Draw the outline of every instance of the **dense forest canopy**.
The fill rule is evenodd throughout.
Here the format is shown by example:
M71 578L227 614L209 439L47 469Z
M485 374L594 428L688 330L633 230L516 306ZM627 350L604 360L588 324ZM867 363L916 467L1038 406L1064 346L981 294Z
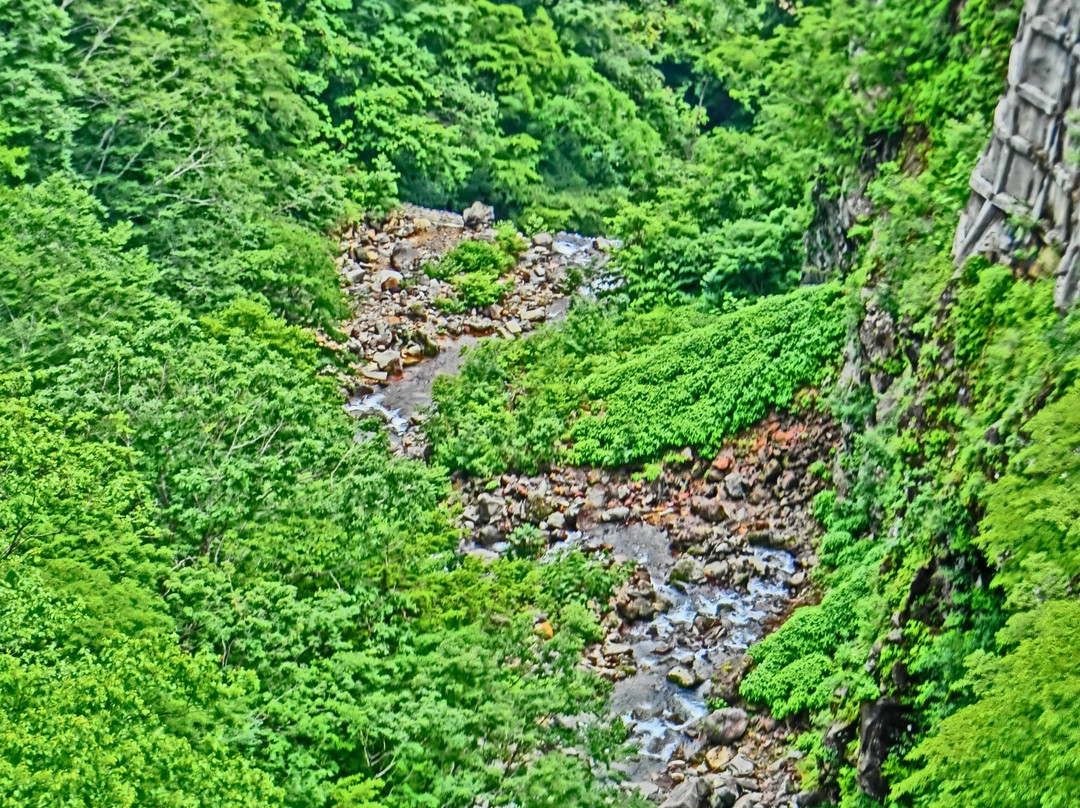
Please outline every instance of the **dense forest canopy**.
M3 805L393 808L596 806L635 802L613 786L627 733L620 722L575 725L551 717L602 712L609 685L579 667L583 648L603 639L604 603L627 570L572 553L548 564L512 555L487 564L458 553L450 479L573 464L650 470L685 448L706 453L777 408L826 407L847 430L813 509L822 527L815 599L755 648L740 697L792 725L805 787L847 806L1063 806L1080 801L1077 696L1080 319L1055 313L1045 255L1025 274L977 257L956 273L949 250L975 158L985 145L1020 15L1020 0L517 0L157 0L0 0L0 792ZM395 457L385 434L360 442L335 378L348 361L326 346L348 311L329 235L403 202L459 210L481 198L526 234L567 228L617 239L614 293L574 307L565 323L529 340L485 343L457 376L437 382L429 462ZM889 747L882 794L860 781L858 725L861 705L885 696L901 706L907 728ZM852 377L841 366L869 311L893 323L892 344ZM839 206L856 197L866 204L838 226Z

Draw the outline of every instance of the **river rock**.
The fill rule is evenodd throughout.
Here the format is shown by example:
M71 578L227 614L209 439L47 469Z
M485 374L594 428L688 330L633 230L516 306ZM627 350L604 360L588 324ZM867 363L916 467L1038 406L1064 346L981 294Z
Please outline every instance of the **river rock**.
M754 763L740 753L728 763L728 770L739 777L752 775L754 769Z
M630 509L625 506L617 506L608 509L602 513L601 519L603 522L614 523L626 522L630 515Z
M691 512L706 522L715 523L723 522L728 518L728 514L721 501L717 498L713 497L696 496L691 499Z
M705 757L706 763L710 770L715 771L720 771L731 758L731 753L726 747L714 747L707 750ZM734 802L734 794L731 801Z
M546 521L549 528L556 530L561 530L565 528L566 522L566 516L562 512L554 511L548 515Z
M484 522L491 522L502 518L506 512L506 501L489 493L484 493L477 497L476 503L480 520Z
M690 689L697 685L700 681L697 676L693 671L686 667L680 665L671 669L667 674L667 679L678 686L686 689Z
M682 556L674 565L669 576L669 582L687 582L698 583L704 581L705 576L703 567L700 561L690 556Z
M733 744L744 736L748 728L748 715L744 710L737 708L726 708L711 712L703 721L702 730L711 743L718 744L725 746Z
M505 538L503 531L495 524L487 524L479 532L479 543L485 547L489 547L501 541Z
M698 778L689 778L675 788L659 808L704 808L708 807L711 789L707 782Z
M385 350L377 353L372 357L379 370L389 373L397 372L401 367L401 356L399 352L394 350Z
M762 795L758 792L750 792L743 795L736 800L732 808L749 808L760 804L762 800Z
M657 610L655 601L644 597L638 596L618 604L619 611L628 621L645 620L651 619L656 614Z
M554 239L552 235L544 232L533 235L531 241L534 246L544 248L549 248L554 244Z
M495 219L495 215L494 208L477 201L464 210L462 215L465 228L473 230L481 230L493 224Z
M737 472L731 472L724 477L724 487L728 494L733 499L743 499L746 494L745 490L746 480L743 475Z
M732 784L728 783L716 788L713 793L711 799L711 808L732 808L738 799L738 792Z
M412 270L418 263L420 259L420 254L414 247L406 242L399 242L394 246L391 256L391 266L396 270Z
M400 287L403 277L401 273L392 269L385 269L376 274L375 283L376 288L382 291L387 291L396 289Z

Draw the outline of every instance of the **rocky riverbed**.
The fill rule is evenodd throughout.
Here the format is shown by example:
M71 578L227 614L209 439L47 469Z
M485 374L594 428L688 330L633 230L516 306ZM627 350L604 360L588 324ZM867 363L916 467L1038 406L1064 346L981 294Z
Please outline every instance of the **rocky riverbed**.
M624 765L625 786L669 808L813 805L813 795L797 794L796 753L785 741L794 729L740 704L737 686L751 663L745 652L811 595L807 573L814 567L812 497L826 486L821 474L840 433L824 414L806 412L772 415L707 458L685 449L678 461L646 473L562 467L540 475L458 480L454 494L461 502L462 552L492 561L525 537L551 556L575 547L613 563L633 563L633 571L608 604L605 641L587 650L581 665L614 682L610 713L625 720L638 753ZM465 215L411 208L343 234L341 268L356 305L346 346L358 359L347 410L358 417L377 416L385 421L397 452L422 457L423 434L416 428L431 400L431 384L438 374L456 372L467 348L484 337L514 339L565 313L574 272L603 265L607 244L568 234L539 234L514 270L515 288L502 305L451 316L435 305L439 282L424 276L423 265L466 238L494 238L489 209L474 205Z
M481 338L490 337L512 340L526 335L542 324L563 318L578 284L602 271L611 243L570 233L536 233L508 276L513 288L500 303L459 313L448 312L441 304L447 292L446 284L425 274L425 266L450 252L466 239L495 240L494 210L478 203L462 214L407 206L381 219L356 224L341 235L338 264L354 314L342 327L348 341L334 346L355 356L355 374L347 382L350 393L349 412L359 417L378 416L388 424L394 445L402 454L417 457L423 453L423 442L414 429L431 398L431 385L436 374L456 372L465 351Z
M738 685L750 664L745 652L810 596L808 573L816 564L812 543L818 527L811 513L813 496L826 486L820 475L840 432L825 415L807 413L772 415L707 458L684 452L684 463L666 468L651 482L633 474L561 467L539 476L506 475L496 480L466 480L456 490L463 503L461 526L470 538L461 551L491 559L505 551L520 525L533 525L552 554L570 546L636 565L633 574L615 594L606 622L607 639L587 651L582 665L615 682L611 711L625 720L640 751L625 768L629 786L674 808L707 804L693 801L707 793L714 804L749 806L788 806L796 798L795 754L783 741L794 729L739 707Z

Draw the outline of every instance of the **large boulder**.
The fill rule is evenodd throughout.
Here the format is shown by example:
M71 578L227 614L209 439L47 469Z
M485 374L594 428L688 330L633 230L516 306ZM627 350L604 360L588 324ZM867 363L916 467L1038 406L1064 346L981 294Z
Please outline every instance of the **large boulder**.
M691 778L676 786L659 808L706 808L711 794L711 788L703 779Z
M420 260L420 255L417 249L407 242L402 241L395 244L391 254L391 266L397 270L408 271L414 269Z
M670 670L667 674L667 680L682 688L687 689L693 688L700 683L700 679L694 671L687 667L682 665L678 665Z
M468 207L462 214L465 227L472 230L481 230L492 225L495 219L495 215L494 208L477 201Z
M736 743L744 736L748 728L748 715L744 710L737 708L726 708L711 712L703 721L702 730L708 739L710 743L727 746Z

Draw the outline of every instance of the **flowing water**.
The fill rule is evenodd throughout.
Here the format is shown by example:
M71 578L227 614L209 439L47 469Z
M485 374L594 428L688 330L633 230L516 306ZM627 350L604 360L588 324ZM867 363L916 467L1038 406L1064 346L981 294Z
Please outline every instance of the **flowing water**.
M373 416L379 417L387 424L392 436L399 440L414 427L414 417L419 415L432 403L432 385L437 375L456 373L463 362L468 350L481 341L480 337L464 334L456 338L448 339L441 343L438 355L403 369L402 374L386 387L366 395L354 397L346 406L346 411L358 418ZM560 233L555 236L551 249L554 253L566 259L566 263L585 269L591 266L595 259L594 239L574 234ZM570 301L568 297L561 297L546 308L546 322L555 322L564 318L568 310ZM584 288L581 293L591 295L590 288Z
M753 547L752 555L760 561L761 574L750 579L745 590L721 588L712 584L667 583L676 560L671 554L668 536L665 530L645 524L605 526L573 535L550 550L549 556L575 546L609 546L615 558L632 561L648 571L657 594L668 607L649 620L630 623L615 641L632 649L635 673L616 682L610 704L611 714L622 717L630 732L630 739L639 752L622 767L630 784L646 784L665 772L670 761L696 746L696 726L708 713L709 675L725 661L741 656L749 646L763 637L771 619L788 609L789 595L780 573L794 573L794 559L786 552ZM667 673L677 665L696 671L706 681L693 688L684 688L668 680ZM702 621L721 628L703 633L694 627Z

